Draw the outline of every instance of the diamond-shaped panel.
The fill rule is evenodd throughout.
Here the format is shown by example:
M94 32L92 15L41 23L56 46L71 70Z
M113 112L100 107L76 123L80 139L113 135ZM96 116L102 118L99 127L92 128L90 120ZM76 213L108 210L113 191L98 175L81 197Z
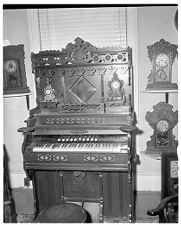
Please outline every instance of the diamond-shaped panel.
M72 86L69 90L81 103L86 103L93 95L96 91L96 88L84 77L82 76L77 79L77 80Z

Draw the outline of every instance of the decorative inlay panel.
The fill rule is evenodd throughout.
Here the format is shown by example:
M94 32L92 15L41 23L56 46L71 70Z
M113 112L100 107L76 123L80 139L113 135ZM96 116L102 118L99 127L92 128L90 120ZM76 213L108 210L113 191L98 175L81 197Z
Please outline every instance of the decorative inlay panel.
M105 162L114 162L115 160L115 156L113 155L91 155L93 154L84 156L84 161L87 162L98 162L96 161Z
M65 155L56 155L42 154L37 154L37 160L40 161L67 161L67 156Z
M80 112L90 112L103 111L103 104L80 104L82 105L74 104L68 104L70 105L66 104L67 105L58 104L57 107L59 109L59 113L61 112L63 113L70 112L74 113L75 111L75 113Z
M85 77L81 76L78 79L69 90L81 103L86 103L92 96L96 91L96 89Z
M84 160L85 162L90 161L95 161L93 162L99 161L99 156L90 155L86 155L85 157L84 155Z
M37 124L42 125L74 125L72 124L79 125L117 125L121 123L124 124L124 123L127 124L131 122L132 122L132 117L131 119L130 115L123 115L115 117L109 117L107 116L105 117L102 115L94 117L84 117L78 116L64 117L60 115L61 116L52 117L54 116L42 117L38 117L37 120Z
M76 158L72 158L72 156L69 156L65 154L57 153L58 154L37 154L37 160L41 162L60 162L58 161L65 162L71 162L73 159L73 161L77 158L78 161L81 162L96 162L94 163L100 162L104 163L110 162L108 163L115 162L116 162L116 156L114 155L109 154L103 155L91 153L92 154L85 154L81 155L77 153L75 154L79 155L74 157Z

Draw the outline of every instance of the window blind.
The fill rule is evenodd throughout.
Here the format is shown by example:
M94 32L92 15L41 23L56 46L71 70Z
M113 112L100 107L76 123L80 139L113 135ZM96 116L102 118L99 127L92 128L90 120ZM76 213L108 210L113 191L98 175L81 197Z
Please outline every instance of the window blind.
M127 47L126 24L126 7L100 7L98 8L62 8L40 9L38 10L39 24L41 43L41 50L60 50L66 47L67 43L74 42L75 38L79 37L85 41L89 42L93 45L97 47L116 46Z

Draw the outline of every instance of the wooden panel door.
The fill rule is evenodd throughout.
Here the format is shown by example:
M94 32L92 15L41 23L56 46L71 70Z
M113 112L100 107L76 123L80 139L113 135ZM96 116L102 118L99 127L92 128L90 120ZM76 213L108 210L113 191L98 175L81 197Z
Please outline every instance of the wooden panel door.
M34 191L36 202L37 213L44 209L48 207L50 207L59 203L62 201L61 197L63 194L63 189L62 180L60 176L59 172L53 171L35 171L34 174Z

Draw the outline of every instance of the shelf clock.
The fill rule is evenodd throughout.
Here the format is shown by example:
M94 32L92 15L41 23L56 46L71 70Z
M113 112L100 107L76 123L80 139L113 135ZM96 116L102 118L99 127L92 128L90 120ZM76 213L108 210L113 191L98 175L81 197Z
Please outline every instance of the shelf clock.
M7 46L3 47L3 93L4 95L13 94L30 93L30 91L27 85L27 84L24 61L24 46L25 45L21 44L16 46L14 45Z
M178 141L175 140L175 136L173 134L173 129L178 122L178 111L173 112L173 106L165 102L161 102L154 106L153 105L154 111L152 112L147 112L145 119L153 129L154 131L153 135L151 136L151 140L147 142L147 146L146 153L156 153L173 152L177 152L177 149Z
M177 54L177 50L178 46L165 41L166 40L162 39L160 41L153 44L154 45L147 46L148 50L148 56L152 64L152 68L151 72L148 77L148 81L147 88L145 89L158 90L178 89L177 83L172 83L172 66L178 53Z

